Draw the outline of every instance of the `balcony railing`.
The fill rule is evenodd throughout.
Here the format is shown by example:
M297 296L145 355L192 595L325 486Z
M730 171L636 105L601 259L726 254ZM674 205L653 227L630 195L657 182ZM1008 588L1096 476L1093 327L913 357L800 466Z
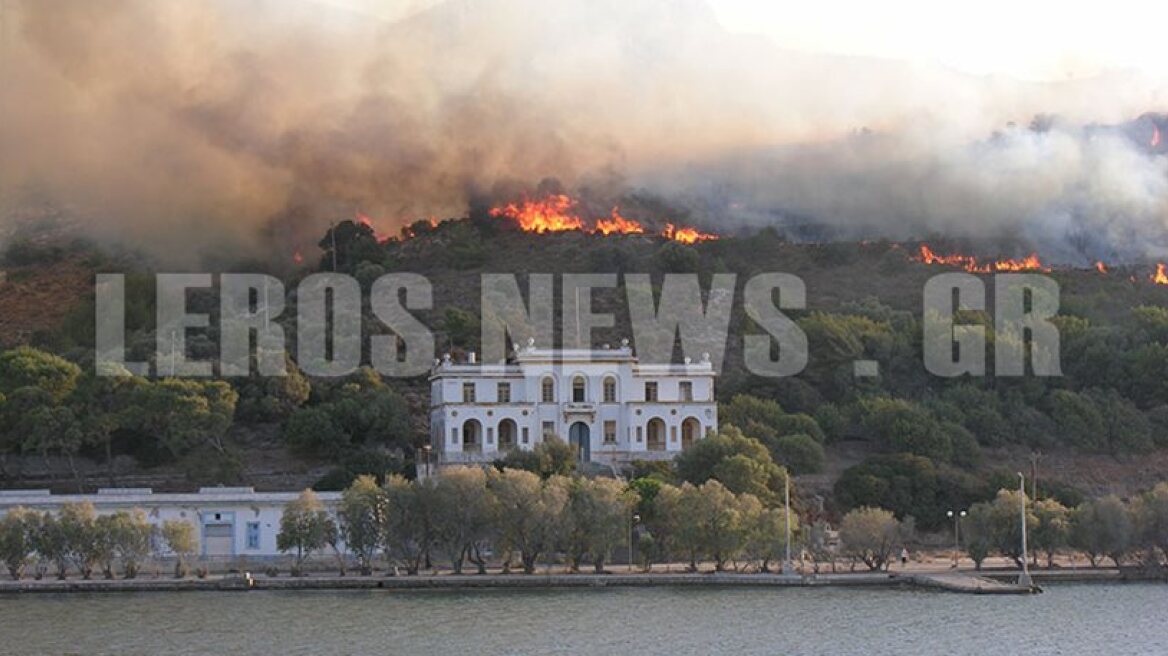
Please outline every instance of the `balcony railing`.
M494 453L486 454L479 450L474 451L449 451L441 452L438 459L439 463L451 463L455 464L464 463L477 463L488 462L501 455Z

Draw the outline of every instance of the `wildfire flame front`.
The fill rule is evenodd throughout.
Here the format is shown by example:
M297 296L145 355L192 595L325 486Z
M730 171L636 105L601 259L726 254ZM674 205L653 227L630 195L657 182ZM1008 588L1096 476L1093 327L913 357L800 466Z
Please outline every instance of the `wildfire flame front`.
M553 194L540 199L526 199L518 203L511 203L493 208L488 213L493 217L511 219L522 231L540 234L555 232L577 231L600 235L645 234L649 231L639 221L622 216L619 207L613 207L609 217L596 219L588 228L588 223L577 210L578 202L565 194ZM659 235L665 238L687 244L718 239L718 235L703 232L691 227L679 227L667 222Z
M977 256L963 254L941 255L932 250L927 244L920 244L919 255L915 259L926 264L936 264L961 267L967 271L975 273L1010 272L1037 271L1050 272L1050 268L1042 263L1040 258L1035 252L1021 259L999 259L987 262L980 261Z

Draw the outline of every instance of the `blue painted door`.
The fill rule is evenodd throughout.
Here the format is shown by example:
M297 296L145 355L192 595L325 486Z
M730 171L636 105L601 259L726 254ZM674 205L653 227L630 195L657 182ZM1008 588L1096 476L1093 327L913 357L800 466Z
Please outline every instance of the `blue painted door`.
M569 428L570 442L578 447L578 456L582 461L586 462L590 461L590 430L588 425L582 422L576 422Z

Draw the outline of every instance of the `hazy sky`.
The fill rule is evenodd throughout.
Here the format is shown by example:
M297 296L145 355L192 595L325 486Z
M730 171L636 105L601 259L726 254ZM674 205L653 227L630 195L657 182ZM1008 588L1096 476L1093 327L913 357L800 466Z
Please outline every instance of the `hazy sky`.
M938 63L967 73L1007 75L1030 80L1055 80L1091 76L1110 68L1136 68L1159 75L1168 75L1168 40L1163 37L1168 21L1168 5L1143 0L1075 1L1057 0L982 0L976 4L915 0L816 0L812 2L782 3L759 0L707 0L726 28L737 32L765 34L784 47L813 52L864 55ZM396 18L437 3L442 0L316 0L386 18Z
M91 213L95 231L135 239L167 254L239 243L263 252L314 245L327 222L360 210L388 232L419 218L463 216L472 200L512 201L548 177L606 207L634 190L661 197L711 228L812 219L871 237L940 234L1031 240L1045 255L1066 253L1065 259L1168 258L1168 42L1160 34L1168 12L1127 0L1080 8L1082 4L992 0L968 8L951 2L814 0L794 10L746 0L132 0L113 3L0 0L0 68L0 206L25 207L44 198Z
M1162 36L1168 17L1168 6L1159 3L1135 0L1069 2L1062 0L985 0L975 3L938 2L931 0L821 0L789 6L749 0L710 0L728 28L739 31L758 31L769 35L784 46L808 50L930 60L974 74L1004 74L1031 79L1061 79L1091 75L1112 67L1132 67L1162 74L1168 66L1168 42Z

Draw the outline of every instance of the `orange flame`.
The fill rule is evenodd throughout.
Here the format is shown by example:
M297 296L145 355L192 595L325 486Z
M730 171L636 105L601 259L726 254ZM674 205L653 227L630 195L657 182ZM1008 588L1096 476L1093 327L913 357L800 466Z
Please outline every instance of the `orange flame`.
M717 240L720 236L710 233L705 233L691 227L683 227L679 228L671 223L666 223L666 226L661 235L666 238L686 244L692 244L702 241Z
M644 234L648 231L641 222L621 216L618 206L613 208L609 217L596 220L591 229L577 211L577 202L566 194L552 194L540 200L525 199L522 203L513 203L493 208L488 212L491 216L512 219L522 231L540 234L552 232L578 231L601 235ZM679 227L667 222L665 228L660 234L666 238L688 244L720 238L716 234L706 233L690 227Z
M980 269L975 257L958 254L943 256L936 253L926 244L921 244L919 260L926 264L936 264L954 266L959 266L970 271L979 271Z
M1163 285L1168 285L1168 267L1163 263L1158 263L1157 266L1156 273L1151 276L1151 280L1154 284Z
M1033 253L1021 259L1003 259L986 262L979 261L976 256L963 254L939 255L926 244L921 244L917 260L927 264L936 264L961 267L967 271L977 273L1035 271L1049 272L1051 269L1043 264L1037 254Z
M358 209L355 213L355 217L357 222L366 226L372 230L374 237L379 243L389 239L389 235L381 234L375 226L373 220Z
M1159 146L1161 142L1161 133L1157 125L1153 125L1153 133L1149 145L1154 148Z
M1097 271L1102 274L1108 274L1108 269L1105 263L1101 261L1097 261L1094 266Z
M991 266L994 271L1051 271L1050 267L1044 266L1036 253L1032 253L1022 259L1018 260L1010 259L994 261Z
M619 208L613 207L610 219L598 219L594 232L604 235L615 234L642 234L646 231L643 226L635 220L627 219L619 214Z
M525 200L519 204L510 204L490 210L490 215L496 217L506 217L515 221L523 231L539 233L584 230L584 223L575 213L576 202L568 196L561 194L553 194L541 200Z

